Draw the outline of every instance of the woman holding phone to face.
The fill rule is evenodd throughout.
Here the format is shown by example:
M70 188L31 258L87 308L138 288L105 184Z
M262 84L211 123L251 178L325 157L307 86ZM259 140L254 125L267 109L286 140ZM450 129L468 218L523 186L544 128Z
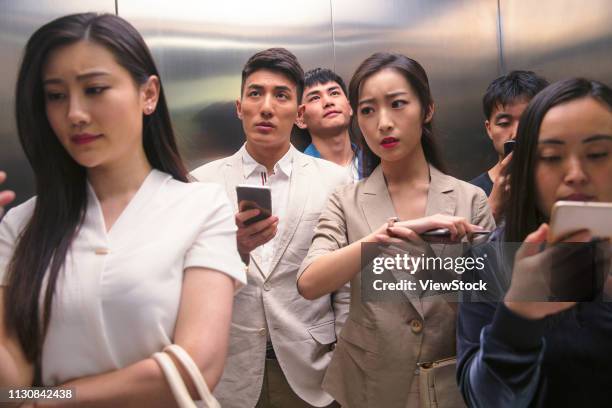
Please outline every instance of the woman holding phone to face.
M8 212L0 225L0 387L51 386L62 385L76 389L75 405L171 407L175 402L160 367L150 356L172 343L182 346L192 358L212 389L222 373L227 346L235 284L246 281L236 248L232 209L222 190L214 185L187 182L187 172L180 160L159 75L149 51L140 34L126 21L114 15L87 13L62 17L39 28L28 41L19 74L16 97L18 131L22 146L35 174L37 196Z
M483 247L490 255L483 274L507 290L500 303L461 303L458 326L458 376L463 394L470 406L492 407L580 406L599 407L610 406L610 380L612 373L612 285L610 266L610 243L594 241L589 230L582 230L548 243L549 221L553 206L557 200L612 202L612 91L604 84L584 79L572 79L549 85L531 101L523 114L518 128L517 143L510 169L511 187L505 227L497 230ZM592 244L599 248L598 258L584 257ZM524 242L514 257L506 243ZM547 302L561 288L563 295ZM555 280L565 282L564 286L555 286Z
M419 363L429 363L455 356L455 309L444 300L426 300L404 297L398 302L369 302L361 299L361 243L386 243L399 238L423 246L419 234L437 228L449 228L452 241L461 241L466 235L483 227L490 229L494 224L484 193L479 189L443 173L432 130L434 107L426 73L418 62L400 54L377 53L365 60L355 72L349 86L350 101L357 118L359 136L364 153L363 172L368 177L359 183L341 188L331 196L326 209L320 217L309 253L302 266L298 287L304 298L315 298L338 289L347 282L351 281L351 301L349 317L343 329L324 381L324 388L344 407L417 407L428 395L419 395ZM461 401L451 370L448 385L436 391ZM392 226L386 222L391 217L399 218Z

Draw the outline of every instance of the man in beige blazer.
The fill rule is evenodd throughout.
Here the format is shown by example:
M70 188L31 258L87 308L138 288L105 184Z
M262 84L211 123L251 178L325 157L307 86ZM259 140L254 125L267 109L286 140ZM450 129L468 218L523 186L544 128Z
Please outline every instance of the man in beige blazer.
M304 155L290 145L290 134L297 115L303 89L303 72L294 55L283 49L268 49L252 56L243 69L241 97L235 104L246 135L246 144L234 155L202 166L192 172L197 180L222 183L236 208L238 249L248 268L248 284L235 296L229 351L224 374L214 393L223 407L249 408L254 407L310 407L337 406L321 386L339 332L348 314L349 287L311 302L299 296L296 284L297 271L310 246L314 228L329 196L337 187L350 182L345 169L332 163ZM238 212L236 188L240 184L269 185L272 192L272 217L245 226L245 221L256 215L258 209Z

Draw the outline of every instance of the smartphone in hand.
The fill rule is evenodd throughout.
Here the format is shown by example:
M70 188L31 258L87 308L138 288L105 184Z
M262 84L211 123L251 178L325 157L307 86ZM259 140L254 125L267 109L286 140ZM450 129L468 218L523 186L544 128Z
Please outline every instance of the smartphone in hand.
M241 184L236 187L237 197L239 212L242 212L251 209L259 209L260 213L244 222L245 225L250 225L256 222L267 218L272 215L271 190L269 186L260 186Z
M516 140L513 139L505 141L503 146L504 152L504 157L508 156L514 149L516 145Z
M584 229L588 229L594 237L605 238L612 239L612 203L573 201L558 201L554 204L550 221L549 236L549 240L555 240L564 236L569 233Z

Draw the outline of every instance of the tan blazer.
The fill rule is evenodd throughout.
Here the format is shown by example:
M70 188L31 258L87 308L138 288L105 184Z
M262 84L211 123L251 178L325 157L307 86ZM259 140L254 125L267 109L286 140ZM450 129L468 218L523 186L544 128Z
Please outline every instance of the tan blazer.
M215 394L223 407L249 408L256 405L263 384L266 340L270 336L279 363L293 391L302 399L314 406L324 406L330 404L334 399L322 389L322 380L331 358L336 336L347 317L350 292L348 286L335 294L312 301L306 300L299 295L296 284L297 271L310 246L315 226L329 196L338 186L351 182L345 169L330 162L308 156L294 150L285 228L279 229L280 238L270 266L270 272L267 278L260 268L260 259L252 254L248 272L248 284L235 296L228 357L222 378L215 390ZM193 171L192 175L201 181L223 183L237 212L236 186L245 182L240 151L232 156L205 165Z
M427 301L411 296L399 302L363 302L361 296L361 273L351 281L351 301L349 317L340 336L335 353L324 380L324 387L344 408L364 407L406 408L419 406L418 363L435 361L455 356L455 311L443 300ZM370 177L357 184L342 187L332 195L315 231L313 243L301 268L301 272L318 256L340 248L360 239L384 224L388 218L396 215L384 179L380 165L373 172ZM494 221L487 204L487 198L481 189L446 175L430 166L430 184L427 201L426 216L439 213L465 217L473 223L488 228L494 228ZM440 256L452 256L447 250L457 246L441 246L446 253L436 253Z

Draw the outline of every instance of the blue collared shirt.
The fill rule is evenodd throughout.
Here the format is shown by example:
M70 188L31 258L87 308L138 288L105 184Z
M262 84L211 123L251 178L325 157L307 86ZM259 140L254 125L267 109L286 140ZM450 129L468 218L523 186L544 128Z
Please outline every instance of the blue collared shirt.
M363 179L362 169L360 167L361 158L362 152L355 143L351 143L351 147L354 152L354 158L350 166L353 170L352 172L353 178L355 182ZM304 151L303 153L310 156L317 158L321 158L321 154L312 142Z

